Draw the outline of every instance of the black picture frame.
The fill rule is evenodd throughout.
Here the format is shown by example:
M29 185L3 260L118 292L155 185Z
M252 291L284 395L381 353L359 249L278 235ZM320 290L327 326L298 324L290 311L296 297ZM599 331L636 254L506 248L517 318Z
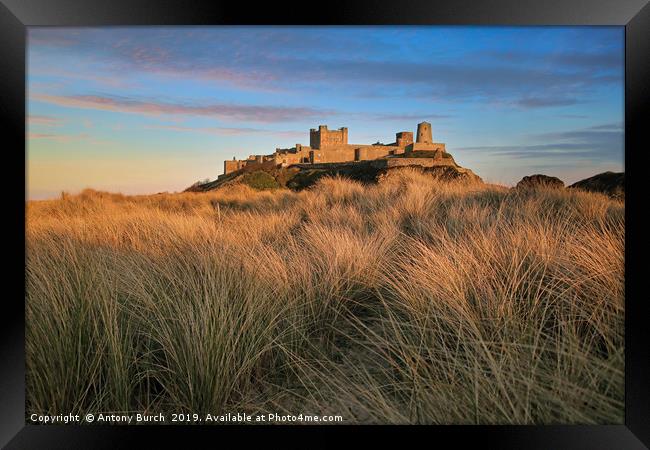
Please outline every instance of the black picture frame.
M647 220L644 216L642 188L648 143L646 127L650 101L650 7L647 0L444 0L358 1L353 3L336 1L297 4L166 0L0 0L0 111L4 142L3 170L5 242L9 250L5 257L5 292L3 305L0 350L0 443L10 449L53 448L133 448L141 445L150 448L163 444L187 445L187 439L199 438L213 446L227 445L224 436L282 438L283 446L309 446L354 438L403 441L408 437L419 437L421 443L441 444L446 441L456 446L471 444L495 448L640 449L650 445L650 348L648 326L643 322L650 318L649 298L644 293L644 258L647 253ZM25 127L26 26L170 25L273 24L344 24L519 25L619 25L625 27L625 73L626 287L625 424L616 426L470 426L400 427L377 426L307 427L247 427L155 426L35 425L25 423L24 302L24 270L19 261L25 259L25 196ZM279 435L286 430L300 435L289 440Z

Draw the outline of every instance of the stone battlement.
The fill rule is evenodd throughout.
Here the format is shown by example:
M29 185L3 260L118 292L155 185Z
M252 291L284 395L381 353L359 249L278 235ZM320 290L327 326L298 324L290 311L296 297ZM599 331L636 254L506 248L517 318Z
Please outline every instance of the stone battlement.
M431 124L427 122L422 122L417 125L416 142L413 141L413 132L407 131L396 132L395 142L388 144L348 144L348 128L344 127L330 131L326 125L321 125L316 129L310 129L309 136L311 141L309 146L298 144L288 149L277 149L272 155L252 155L244 160L228 160L224 162L224 176L252 164L259 164L269 162L284 167L292 165L321 164L326 164L380 160L377 164L412 165L428 166L449 164L439 158L421 157L422 152L445 152L445 144L432 142ZM382 161L399 161L390 164ZM414 160L409 163L406 159ZM439 161L435 165L432 161Z

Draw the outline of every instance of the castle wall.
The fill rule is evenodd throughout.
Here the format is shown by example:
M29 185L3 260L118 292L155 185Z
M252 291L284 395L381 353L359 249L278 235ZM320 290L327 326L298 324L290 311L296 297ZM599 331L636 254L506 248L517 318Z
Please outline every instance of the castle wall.
M318 148L310 150L310 162L315 163L326 163L337 162L354 161L355 149L359 146L349 145L341 145L337 146L330 146L324 149Z
M381 159L368 162L373 167L380 168L404 167L409 166L431 167L442 166L456 166L452 159L416 158L411 158L405 157L407 158Z
M302 155L298 154L283 154L281 155L277 155L275 159L275 164L280 164L284 166L288 165L295 164L302 162Z
M404 153L404 148L399 146L377 145L372 145L368 146L359 147L356 152L354 160L358 160L359 161L375 159L385 157L391 155L400 154Z
M311 147L297 145L295 153L288 151L284 152L280 152L276 151L274 155L274 162L285 166L295 164L306 162L309 160Z
M416 142L407 146L404 153L408 154L415 151L435 151L439 150L446 153L446 147L444 143L420 143Z
M244 167L247 161L245 160L225 160L224 163L224 175L235 171L239 170Z
M311 149L309 161L315 163L324 163L347 162L368 160L385 157L391 155L404 153L405 148L394 145L367 145L347 144L349 145L330 146L323 149Z
M454 160L451 158L442 158L438 159L430 158L388 158L386 159L382 159L363 161L361 164L380 169L385 168L414 166L425 167L450 166L456 167ZM297 166L301 168L326 169L341 169L354 166L360 163L356 162L349 162L330 163L300 164Z

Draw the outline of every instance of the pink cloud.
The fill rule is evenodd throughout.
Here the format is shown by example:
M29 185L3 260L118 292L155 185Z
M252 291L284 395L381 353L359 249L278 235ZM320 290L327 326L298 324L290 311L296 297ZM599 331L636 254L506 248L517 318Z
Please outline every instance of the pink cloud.
M42 133L28 133L27 136L28 139L45 139L57 137L58 135Z
M28 124L38 125L49 126L47 127L55 126L59 126L63 123L62 119L57 118L49 116L31 115L27 117Z
M94 73L88 73L79 71L75 72L64 69L51 67L37 71L39 75L54 76L63 78L65 80L57 84L58 86L75 84L73 80L79 80L88 81L113 88L139 87L137 83L130 79L128 79L118 72L116 70L113 75L101 75ZM34 82L30 87L39 87L38 83Z
M195 132L212 134L217 135L234 135L257 134L264 134L282 137L304 137L305 132L291 131L279 131L250 128L209 127L202 127L198 128L179 126L173 126L161 125L146 127L149 129L155 129L185 132Z
M75 135L67 134L40 133L39 133L27 133L27 140L44 139L52 140L60 142L69 142L73 140L86 138L90 137L86 134L79 134Z
M298 120L308 118L321 118L327 115L334 115L333 111L321 111L310 108L298 107L283 107L259 105L223 104L200 105L185 103L171 103L140 100L121 97L86 95L63 96L43 94L35 94L30 97L35 100L67 107L101 110L148 115L181 115L210 116L225 120L239 120L271 123Z
M28 141L33 140L49 140L62 143L67 143L75 141L86 141L89 143L96 144L109 143L109 140L99 139L92 136L86 133L72 134L65 134L43 133L27 133L26 137Z

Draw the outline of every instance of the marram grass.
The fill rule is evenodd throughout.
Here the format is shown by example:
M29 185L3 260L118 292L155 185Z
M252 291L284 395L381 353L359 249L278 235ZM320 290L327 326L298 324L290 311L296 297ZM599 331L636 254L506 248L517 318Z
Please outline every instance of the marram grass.
M128 196L89 191L55 200L27 203L27 414L193 412L219 414L230 412L275 412L343 415L344 423L399 423L470 424L623 423L624 402L624 205L605 196L572 190L516 191L490 185L441 182L415 171L402 170L369 187L345 179L323 179L312 189L298 193L284 190L258 192L239 186L221 192Z

